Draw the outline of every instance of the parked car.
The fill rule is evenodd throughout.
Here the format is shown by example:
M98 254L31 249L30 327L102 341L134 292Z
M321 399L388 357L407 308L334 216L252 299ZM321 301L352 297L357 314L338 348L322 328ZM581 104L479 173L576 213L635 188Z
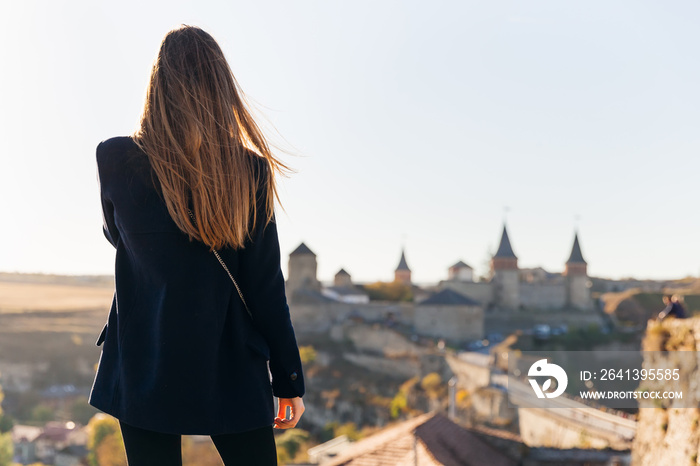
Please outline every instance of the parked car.
M544 340L549 339L552 333L549 325L543 324L538 324L533 327L533 335L535 339Z

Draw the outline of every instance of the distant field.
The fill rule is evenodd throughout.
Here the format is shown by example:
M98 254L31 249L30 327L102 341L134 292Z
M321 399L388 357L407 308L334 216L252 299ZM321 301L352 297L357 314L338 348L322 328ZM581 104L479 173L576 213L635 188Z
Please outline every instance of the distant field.
M112 297L114 290L112 286L84 286L53 284L13 282L0 282L0 314L34 311L76 311L83 310L108 309L111 304Z
M14 276L0 275L0 361L7 363L14 362L51 362L52 366L58 367L78 359L87 360L90 368L100 352L94 343L107 318L114 290L113 285L108 279L90 279L70 277L31 276L18 275Z

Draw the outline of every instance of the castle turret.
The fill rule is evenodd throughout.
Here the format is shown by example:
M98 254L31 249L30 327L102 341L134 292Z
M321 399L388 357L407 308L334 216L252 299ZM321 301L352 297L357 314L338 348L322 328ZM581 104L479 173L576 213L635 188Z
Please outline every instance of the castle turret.
M409 284L411 283L411 271L407 264L404 250L402 249L401 257L398 265L395 271L395 276L394 281Z
M520 307L519 286L519 275L517 259L510 242L505 224L504 225L502 235L498 250L492 258L491 263L492 281L494 284L494 304L498 307L508 309L517 309Z
M583 257L581 250L577 233L576 232L570 256L566 263L564 274L566 278L567 294L567 306L578 309L590 309L592 306L588 285L587 264Z
M350 274L342 268L334 275L334 286L339 287L347 287L349 288L353 286L352 280Z
M321 287L317 277L317 264L316 255L302 242L289 256L287 286L287 294L291 296L295 290L302 289L309 289L319 291Z

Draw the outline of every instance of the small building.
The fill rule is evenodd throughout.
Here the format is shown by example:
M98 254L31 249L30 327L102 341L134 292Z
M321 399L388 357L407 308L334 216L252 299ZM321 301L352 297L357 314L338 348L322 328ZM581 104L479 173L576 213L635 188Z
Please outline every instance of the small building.
M376 433L351 444L335 457L321 464L325 466L390 466L416 465L432 466L449 465L478 466L516 466L517 462L480 438L480 436L453 422L440 412L433 411L388 426Z
M333 286L325 287L320 291L323 295L336 301L353 304L365 304L370 302L369 295L363 290L354 285L350 274L342 268L335 274L334 279Z
M369 303L370 299L368 294L362 290L353 286L351 287L333 286L331 287L327 287L322 290L322 294L334 300L341 302L355 304L364 304Z
M38 460L35 442L38 437L42 434L42 427L23 425L13 425L11 433L14 450L14 459L21 464L29 464L37 462Z
M471 266L460 260L448 269L448 281L472 282L474 281L473 276L473 269Z

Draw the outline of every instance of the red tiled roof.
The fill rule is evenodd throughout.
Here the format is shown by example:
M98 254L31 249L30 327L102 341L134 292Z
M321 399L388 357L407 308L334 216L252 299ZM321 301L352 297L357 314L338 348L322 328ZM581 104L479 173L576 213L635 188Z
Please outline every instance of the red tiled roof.
M419 457L421 466L435 465L456 466L515 466L515 462L483 441L474 433L456 424L438 412L430 412L388 427L377 433L359 441L330 462L326 466L400 466L414 463L415 456Z

